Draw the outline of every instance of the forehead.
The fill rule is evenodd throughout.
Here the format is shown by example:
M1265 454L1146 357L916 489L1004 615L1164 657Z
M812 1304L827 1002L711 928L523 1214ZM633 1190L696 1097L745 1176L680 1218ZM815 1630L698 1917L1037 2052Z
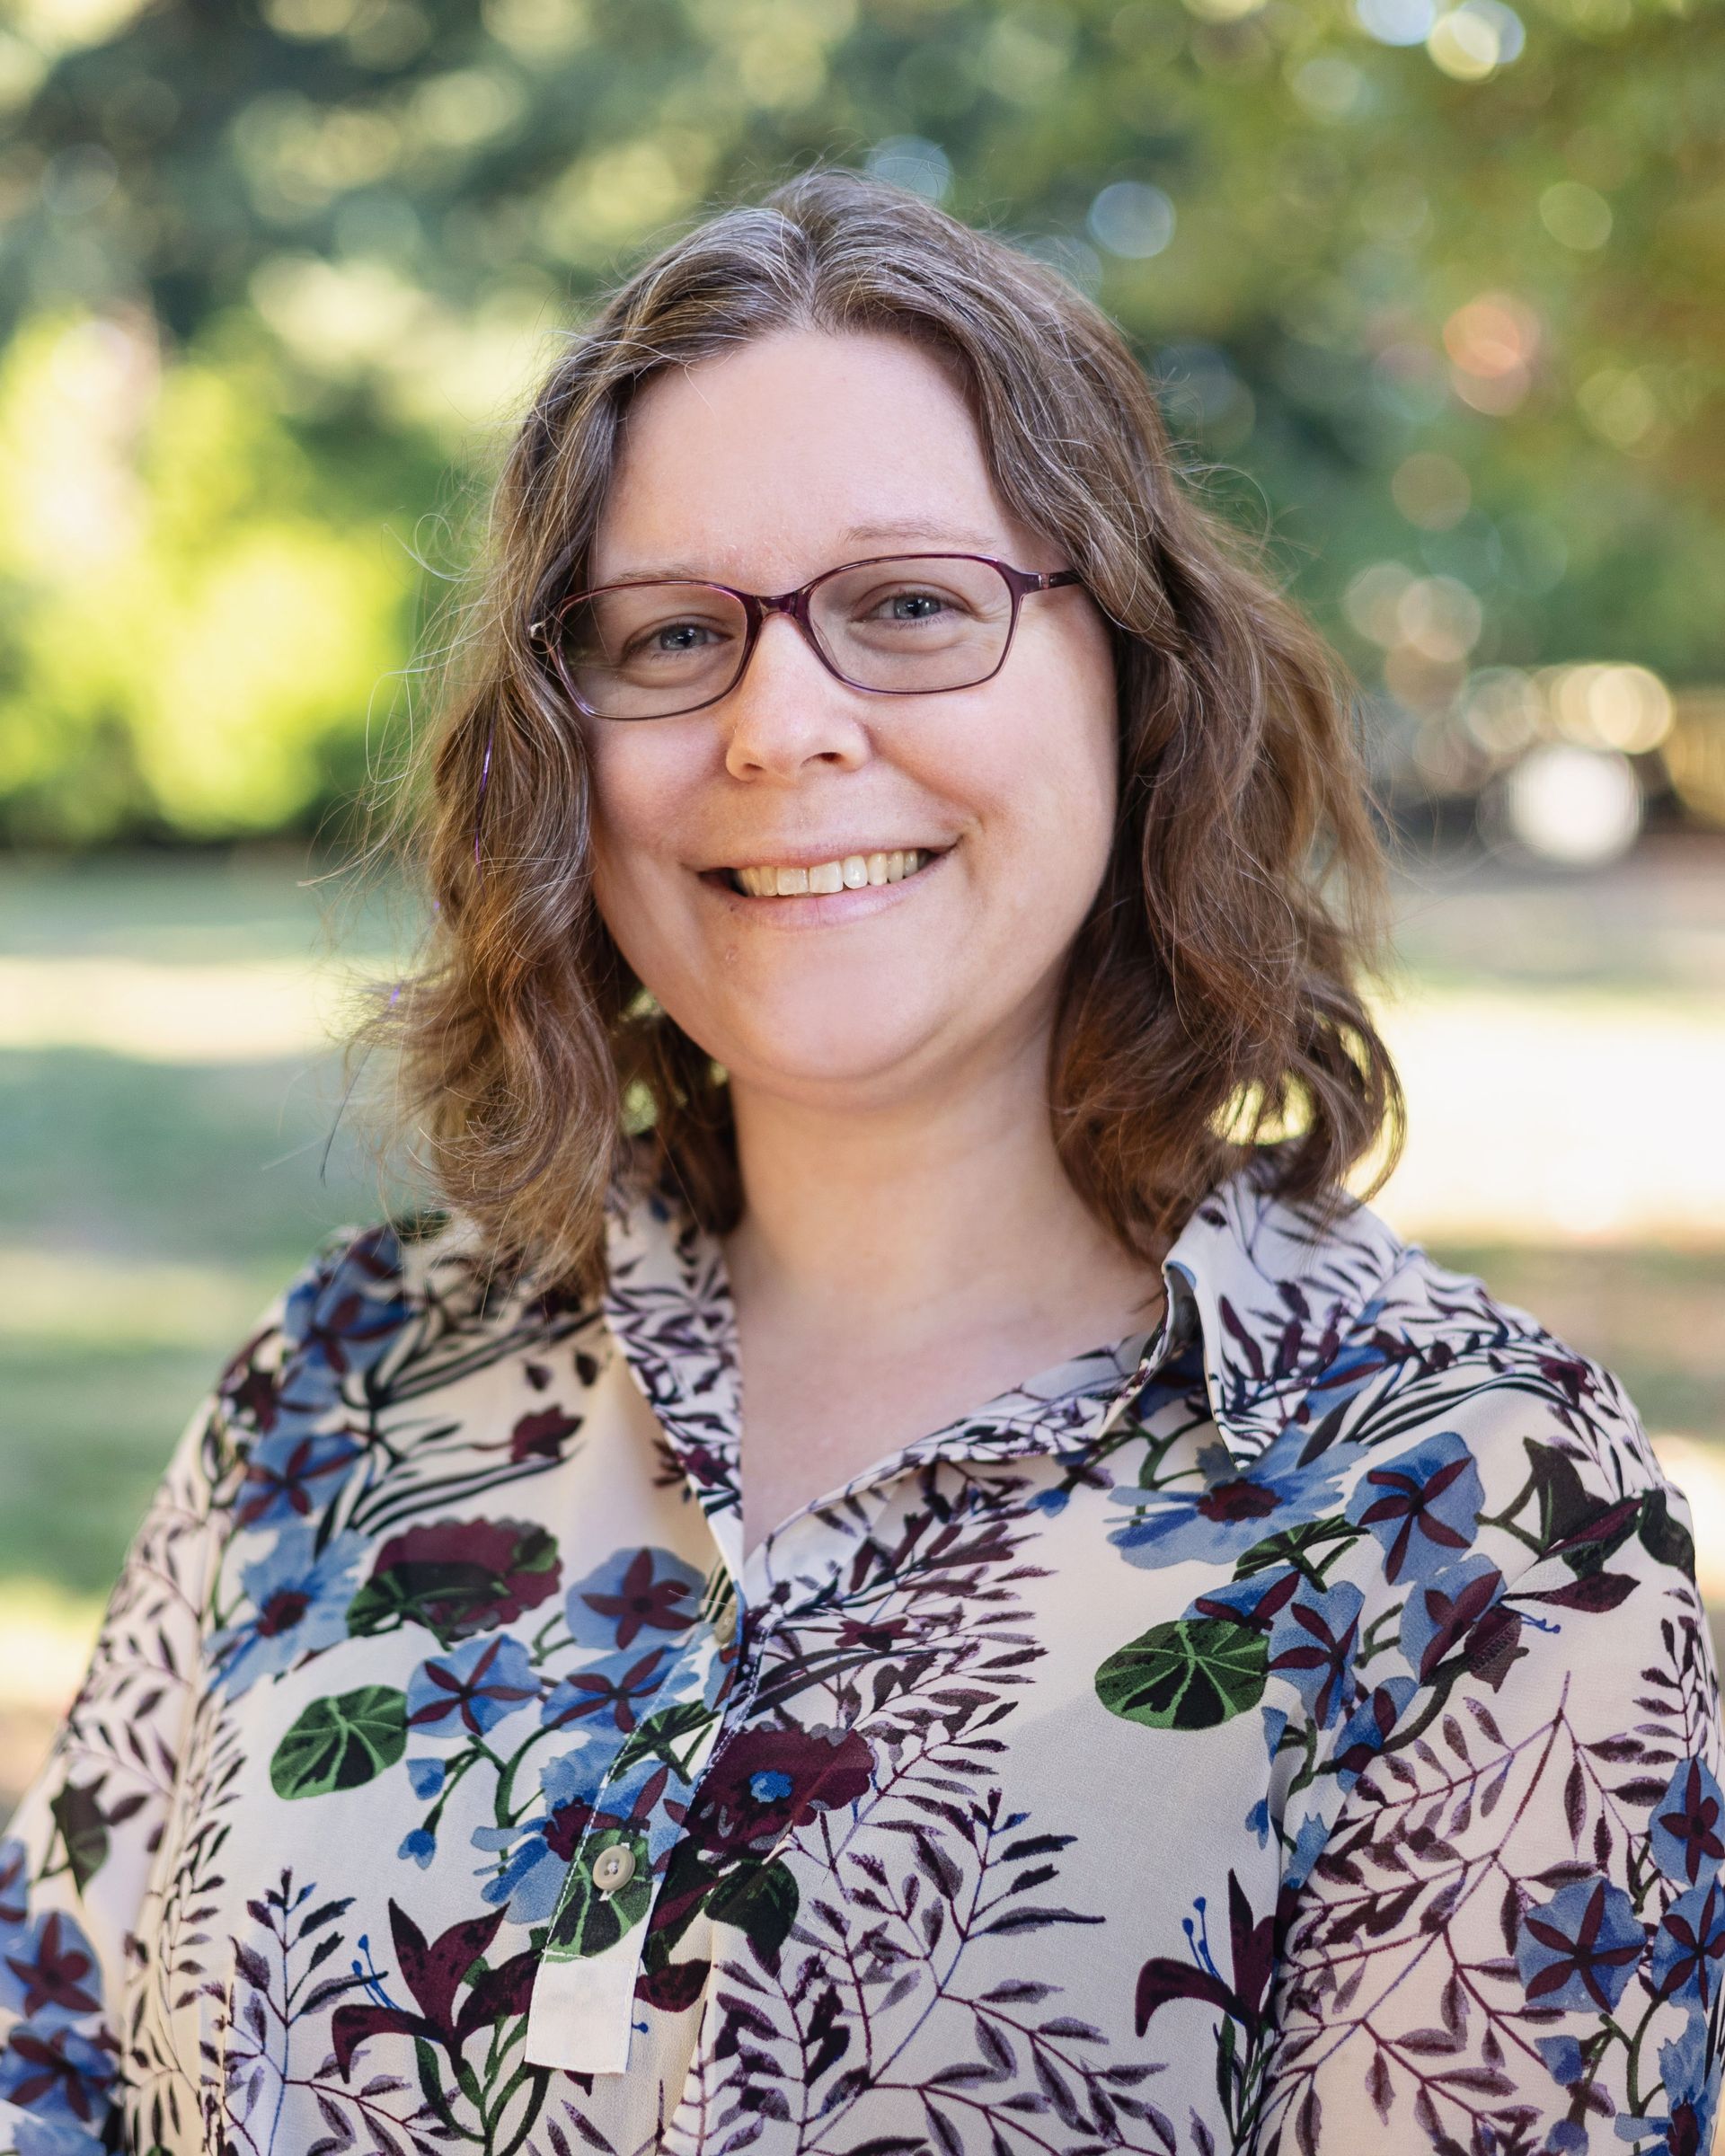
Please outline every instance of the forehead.
M638 393L624 421L620 454L598 521L588 572L591 582L639 574L695 574L780 588L853 553L943 547L1008 554L1022 538L996 495L975 420L949 369L915 342L886 332L777 331L719 358L659 372Z

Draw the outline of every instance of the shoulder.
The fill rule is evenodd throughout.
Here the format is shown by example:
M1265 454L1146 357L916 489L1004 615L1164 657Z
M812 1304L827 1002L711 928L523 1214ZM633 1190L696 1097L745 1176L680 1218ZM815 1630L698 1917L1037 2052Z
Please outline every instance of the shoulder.
M277 1295L251 1333L227 1359L215 1385L219 1439L230 1461L306 1437L365 1401L383 1404L411 1372L417 1392L443 1366L472 1367L493 1346L500 1356L567 1312L568 1300L499 1273L490 1265L473 1226L456 1214L429 1209L333 1231Z
M1615 1371L1539 1317L1501 1295L1481 1276L1446 1266L1418 1243L1408 1243L1358 1318L1349 1344L1356 1357L1381 1365L1383 1376L1347 1435L1369 1450L1393 1447L1421 1429L1453 1428L1476 1460L1486 1491L1539 1474L1544 1457L1562 1458L1578 1483L1604 1505L1661 1487L1664 1480L1636 1405Z
M1188 1288L1202 1329L1212 1407L1236 1458L1328 1454L1368 1473L1400 1454L1466 1456L1486 1511L1499 1510L1535 1479L1555 1477L1599 1507L1667 1488L1638 1410L1616 1373L1535 1314L1500 1295L1482 1276L1448 1267L1370 1207L1341 1193L1334 1213L1279 1199L1254 1178L1238 1180L1213 1200Z

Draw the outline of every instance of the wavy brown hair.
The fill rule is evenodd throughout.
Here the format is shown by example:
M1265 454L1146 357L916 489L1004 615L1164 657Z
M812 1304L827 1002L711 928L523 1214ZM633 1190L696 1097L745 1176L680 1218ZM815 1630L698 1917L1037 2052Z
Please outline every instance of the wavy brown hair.
M594 905L590 868L591 781L581 733L527 629L560 595L580 587L632 396L647 379L784 329L891 331L915 340L953 367L966 392L1000 498L1020 521L1058 543L1111 623L1119 692L1119 807L1110 864L1066 964L1047 1075L1052 1135L1073 1185L1127 1249L1154 1263L1206 1191L1250 1156L1265 1162L1278 1194L1331 1215L1348 1203L1340 1179L1389 1132L1374 1196L1400 1156L1406 1118L1402 1087L1358 985L1386 950L1387 872L1340 661L1259 566L1258 549L1189 490L1173 462L1153 386L1111 320L1053 270L913 194L841 168L819 167L695 225L626 278L569 340L511 444L441 682L442 711L406 812L405 852L436 901L423 964L359 1038L397 1051L399 1117L438 1194L470 1217L491 1259L589 1293L604 1283L604 1203L644 1126L649 1159L718 1233L739 1218L743 1198L725 1074L652 1001L621 955Z

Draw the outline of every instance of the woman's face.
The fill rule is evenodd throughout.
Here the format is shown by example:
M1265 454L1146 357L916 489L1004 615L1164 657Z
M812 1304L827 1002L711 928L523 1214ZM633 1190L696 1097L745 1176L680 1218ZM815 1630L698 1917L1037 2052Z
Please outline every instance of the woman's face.
M1043 1047L1062 959L1104 875L1116 807L1115 684L1107 623L1081 587L1028 596L1004 668L978 686L924 695L879 695L848 687L827 672L787 616L769 616L744 679L719 703L677 717L633 722L582 718L592 747L596 899L617 945L662 1008L741 1085L826 1107L863 1108L913 1097ZM972 551L1039 571L1072 566L999 503L966 402L936 360L897 336L785 331L648 383L634 402L593 548L589 584L659 575L704 578L762 594L783 593L831 566L890 552ZM915 848L936 857L904 881L819 896L756 897L733 890L726 869L813 864Z

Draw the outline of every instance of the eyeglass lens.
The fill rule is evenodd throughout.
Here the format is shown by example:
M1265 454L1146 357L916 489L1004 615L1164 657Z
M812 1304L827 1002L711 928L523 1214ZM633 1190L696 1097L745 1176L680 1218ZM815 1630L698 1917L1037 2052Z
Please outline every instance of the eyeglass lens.
M986 561L904 556L849 568L820 583L810 596L809 621L823 652L842 676L856 687L918 694L966 686L989 677L1003 658L1013 623L1012 591L1004 578ZM743 604L712 586L668 582L613 587L585 598L562 617L562 661L586 707L602 716L641 719L675 713L726 694L739 672L748 627Z

